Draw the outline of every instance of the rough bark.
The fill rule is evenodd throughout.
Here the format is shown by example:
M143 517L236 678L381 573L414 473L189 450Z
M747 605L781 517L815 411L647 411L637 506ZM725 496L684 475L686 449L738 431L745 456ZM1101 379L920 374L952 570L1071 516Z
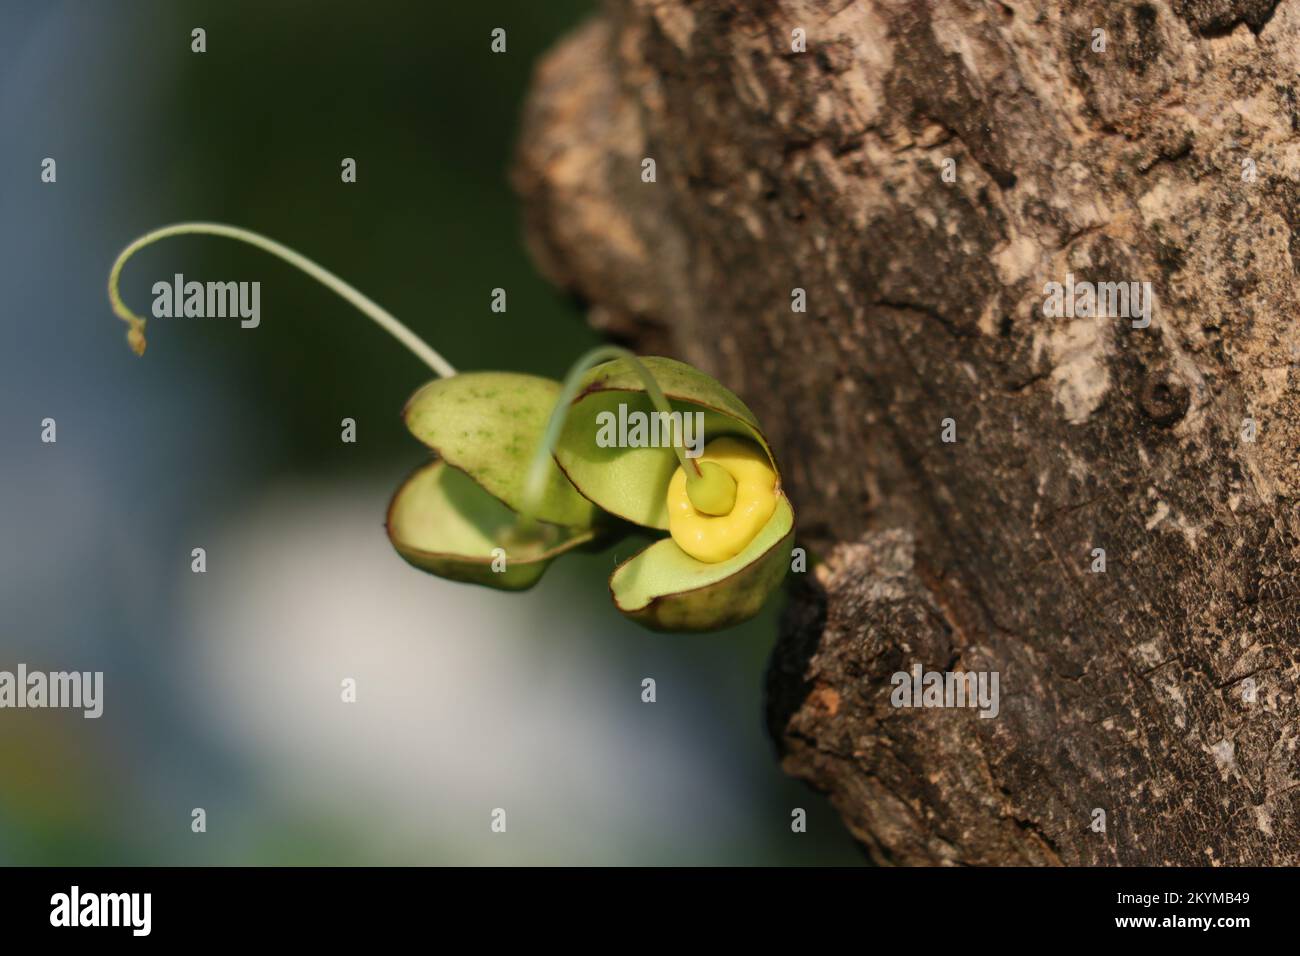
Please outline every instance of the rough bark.
M799 577L769 673L769 722L787 771L825 791L875 860L907 864L1227 864L1300 862L1297 589L1300 579L1297 255L1300 251L1300 1L1170 0L1137 3L944 0L617 0L553 51L538 67L515 172L536 257L549 277L590 304L593 324L647 351L672 353L713 373L749 402L772 437L805 543L825 562ZM991 720L964 709L895 709L889 676L917 662L930 670L998 671L1002 710ZM1044 285L1075 281L1151 281L1157 301L1148 329L1121 318L1050 317ZM808 312L792 313L792 289L806 289ZM641 181L642 158L656 159L657 182ZM792 51L794 29L806 30L807 52ZM957 441L941 441L945 418L955 420ZM1090 828L1097 807L1107 812L1105 833ZM1105 573L1092 572L1096 547L1107 556ZM947 158L956 160L956 182L941 176Z

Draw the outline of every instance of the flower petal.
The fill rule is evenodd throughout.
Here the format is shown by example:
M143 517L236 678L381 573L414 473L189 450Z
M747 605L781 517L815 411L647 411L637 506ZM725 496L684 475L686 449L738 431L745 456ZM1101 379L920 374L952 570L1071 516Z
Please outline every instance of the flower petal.
M626 405L626 413L656 414L640 379L626 362L613 361L591 368L569 412L554 455L565 475L582 494L604 510L636 524L664 530L668 529L667 488L679 462L671 447L602 447L596 442L602 426L597 417L606 412L619 419L619 404ZM643 361L665 393L673 409L686 414L703 413L702 443L723 435L737 435L758 442L771 458L769 447L752 413L736 395L712 378L686 364L664 357L643 357Z
M593 530L541 525L549 540L522 545L502 544L516 524L517 515L463 472L439 460L418 469L397 491L388 509L387 530L393 546L407 562L420 569L444 578L508 590L526 590L539 580L552 558L593 539ZM501 557L505 560L504 570L493 570L501 565Z
M617 568L610 579L610 587L616 606L628 616L653 629L680 631L712 630L739 623L755 615L788 572L794 533L794 515L788 500L780 494L775 512L761 531L740 554L723 562L705 563L688 556L670 537L656 542Z
M506 372L471 372L429 382L411 397L402 415L410 431L449 464L463 471L516 512L521 509L527 475L561 387L549 378ZM575 528L589 528L596 517L596 508L571 485L557 467L553 467L536 516L542 520Z

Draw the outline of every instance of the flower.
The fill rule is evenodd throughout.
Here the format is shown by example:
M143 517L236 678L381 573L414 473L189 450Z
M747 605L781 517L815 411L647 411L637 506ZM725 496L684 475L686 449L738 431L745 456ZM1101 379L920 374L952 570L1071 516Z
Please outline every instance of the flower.
M625 614L654 630L711 630L741 622L756 614L788 570L795 520L770 449L751 411L728 389L695 368L668 358L626 356L586 369L581 362L566 387L546 378L503 372L463 373L428 383L412 397L403 415L410 431L433 450L438 460L418 470L398 491L389 510L388 531L395 548L412 565L441 576L510 590L534 585L552 559L569 550L618 533L617 519L668 534L616 568L608 582L615 605ZM680 424L673 442L607 441L610 416L660 416L668 434L671 420L699 422L703 430L695 458L684 453ZM536 472L534 452L540 447L552 453Z

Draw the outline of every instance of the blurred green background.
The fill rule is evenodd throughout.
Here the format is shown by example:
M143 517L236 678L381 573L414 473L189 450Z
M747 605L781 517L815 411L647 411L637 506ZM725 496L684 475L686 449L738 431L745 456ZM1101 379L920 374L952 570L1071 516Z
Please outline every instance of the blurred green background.
M0 711L0 863L690 863L860 863L862 857L827 803L781 773L762 725L762 672L775 635L775 614L717 636L653 635L623 621L610 604L604 579L631 545L560 561L532 593L504 595L421 576L392 553L381 527L388 496L425 455L397 416L428 370L343 302L274 258L219 238L178 238L142 252L125 270L123 297L146 313L153 282L173 276L262 282L261 327L243 331L233 319L154 319L147 358L135 359L105 301L104 279L117 250L142 232L184 218L231 222L271 236L320 261L400 317L460 369L509 369L558 377L596 336L529 264L507 175L524 95L536 58L587 13L591 4L558 0L487 3L51 2L0 7L0 438L0 668L104 670L105 715L97 721L62 711ZM207 549L208 573L191 574L190 548ZM357 419L359 443L340 442L341 418ZM58 183L40 183L42 158L58 160ZM357 159L358 183L340 183L342 158ZM658 703L640 702L641 678L656 678ZM340 680L357 679L358 703L340 702ZM56 418L58 443L40 443L40 421ZM507 809L507 834L490 833L490 812ZM507 54L489 51L493 28L507 29ZM808 810L808 833L790 832L794 807ZM489 310L494 287L507 289L508 313ZM207 30L207 53L190 52L192 28ZM207 833L191 833L192 808L206 809Z

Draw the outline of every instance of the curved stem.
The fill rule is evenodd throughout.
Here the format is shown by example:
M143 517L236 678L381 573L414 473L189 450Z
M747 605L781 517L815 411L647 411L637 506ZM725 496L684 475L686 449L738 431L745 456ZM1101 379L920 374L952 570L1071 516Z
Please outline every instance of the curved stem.
M593 366L611 359L625 359L641 380L656 410L661 413L671 414L672 408L662 389L644 363L630 350L618 346L604 345L589 350L574 363L567 374L543 436L530 466L523 497L524 504L520 512L520 524L526 526L532 523L545 488L551 458L566 419L569 408L581 385L583 373ZM673 449L682 467L688 473L700 474L699 464L686 456L684 448L674 444Z
M206 222L184 222L160 228L140 237L124 248L111 268L108 281L108 295L114 313L129 325L128 342L137 355L143 355L146 345L144 333L146 320L130 311L121 298L118 287L123 266L137 251L165 238L181 235L198 234L225 237L249 244L278 257L309 275L349 302L369 318L396 338L442 378L456 375L456 370L432 348L396 318L352 286L310 259L275 241L254 232L225 224Z

